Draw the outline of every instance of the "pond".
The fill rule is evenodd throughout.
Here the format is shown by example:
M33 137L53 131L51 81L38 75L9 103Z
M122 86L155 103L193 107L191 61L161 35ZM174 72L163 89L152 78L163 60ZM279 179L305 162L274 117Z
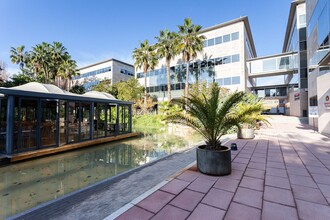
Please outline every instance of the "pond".
M191 131L177 132L156 129L154 130L145 131L142 137L116 142L97 145L91 147L59 154L44 157L0 167L0 220L31 208L43 203L60 197L64 195L119 174L126 171L148 163L172 153L186 149L199 142L201 138Z

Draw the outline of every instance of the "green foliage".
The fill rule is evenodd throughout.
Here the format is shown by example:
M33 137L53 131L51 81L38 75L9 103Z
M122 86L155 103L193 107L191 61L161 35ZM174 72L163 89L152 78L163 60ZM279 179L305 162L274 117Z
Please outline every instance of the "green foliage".
M190 94L201 99L202 99L205 94L206 98L210 98L211 96L213 87L219 87L217 83L210 83L208 86L207 82L203 81L204 82L195 82L190 88ZM226 97L230 94L230 90L226 88L221 87L219 88L220 90L219 96L220 98L224 98Z
M70 90L70 92L78 94L83 94L87 91L85 91L85 87L83 85L79 85L77 84L73 86L72 87Z
M76 61L73 60L67 50L62 43L58 42L54 42L51 44L43 42L34 46L31 51L25 51L25 47L21 46L16 48L12 47L10 51L10 57L13 64L18 64L21 70L21 74L26 75L28 78L32 76L32 81L38 81L44 83L55 83L55 79L57 78L58 84L60 87L61 83L61 79L65 79L66 89L69 90L70 81L72 77L77 75L78 73L76 69L77 68ZM16 84L15 82L12 84Z
M133 78L128 79L130 80L115 83L114 87L115 87L118 93L117 98L121 100L128 101L134 101L139 98L140 98L142 93L143 93L144 89L139 83L137 79Z
M240 127L249 128L253 128L257 126L257 122L263 122L268 125L270 124L267 119L267 116L260 114L262 113L264 109L262 103L262 101L258 99L255 95L251 94L245 94L243 101L237 104L236 109L235 107L234 112L240 120Z
M111 81L110 79L108 80L104 80L97 84L98 85L93 86L92 90L100 92L105 92L110 94L117 98L118 94L118 92L116 88L116 87L111 85Z
M154 114L155 115L149 114L145 114L143 115L134 115L133 118L133 127L136 128L151 129L160 128L165 126L163 122L162 124L162 118L160 115Z
M183 110L181 106L177 104L174 104L170 102L166 101L159 103L158 108L159 110L159 114L163 116L166 116L174 114L178 112L182 112Z
M211 92L207 98L207 94L203 93L202 97L194 95L191 95L191 97L187 97L189 104L186 109L186 112L179 112L175 114L167 116L166 120L173 123L177 123L181 124L186 125L192 128L202 135L205 139L206 144L208 149L219 149L221 146L220 137L228 132L231 128L235 126L239 126L239 118L235 115L233 111L237 104L243 100L244 96L244 92L237 92L232 94L225 98L220 94L221 89L216 86L211 86ZM185 104L183 99L176 101L180 104Z

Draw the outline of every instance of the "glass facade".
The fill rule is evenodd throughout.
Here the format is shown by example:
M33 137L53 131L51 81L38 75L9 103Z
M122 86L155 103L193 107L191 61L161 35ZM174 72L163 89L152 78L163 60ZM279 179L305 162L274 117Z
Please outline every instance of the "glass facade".
M95 76L95 75L104 73L112 71L111 70L111 66L109 67L107 67L92 71L82 74L73 78L74 79L87 78L85 77Z
M329 45L330 23L330 2L327 0L306 0L306 8L308 8L307 21L307 28L308 48L309 66L312 67L317 65L322 60L325 55L329 53L329 49L330 43Z
M47 147L56 147L71 143L75 143L98 138L108 137L131 132L131 104L111 104L106 102L88 101L80 101L53 99L48 99L33 97L13 96L13 114L12 119L8 119L7 108L10 102L7 98L0 99L0 152L6 154L18 153L27 151L31 151ZM12 131L12 136L7 137L7 124L10 124ZM13 145L9 150L6 145L8 138ZM120 111L118 114L117 109Z

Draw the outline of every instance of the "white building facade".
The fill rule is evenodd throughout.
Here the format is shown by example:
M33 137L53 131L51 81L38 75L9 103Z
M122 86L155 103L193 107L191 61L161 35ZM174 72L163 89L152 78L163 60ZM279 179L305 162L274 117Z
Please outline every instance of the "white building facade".
M229 89L232 91L244 91L248 90L250 83L248 79L247 72L246 60L256 56L256 52L247 16L234 20L201 30L200 34L205 37L203 50L194 61L190 61L189 67L190 71L189 78L189 83L193 83L197 81L205 81L209 83L215 81L221 86ZM167 100L167 80L165 63L165 59L161 59L155 70L147 72L147 93L157 96L159 101ZM184 92L185 82L186 66L182 61L180 54L171 61L171 89L173 98L181 97ZM136 69L136 75L141 85L144 85L144 74L141 69Z
M91 90L93 86L97 85L99 83L104 80L109 80L110 84L112 85L117 82L121 81L125 81L129 79L134 76L134 66L130 64L114 59L111 59L100 62L78 69L80 75L73 78L72 83L74 85L76 84L83 85L87 91Z

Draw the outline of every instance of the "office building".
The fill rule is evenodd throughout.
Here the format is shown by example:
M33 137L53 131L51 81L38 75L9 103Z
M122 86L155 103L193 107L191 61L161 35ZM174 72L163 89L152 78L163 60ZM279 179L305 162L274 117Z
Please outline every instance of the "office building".
M73 78L72 83L74 85L76 84L83 85L87 91L91 90L93 86L97 85L100 81L109 80L109 83L112 85L117 82L121 81L125 81L134 76L134 66L130 64L114 59L110 59L87 66L78 69L80 75Z

